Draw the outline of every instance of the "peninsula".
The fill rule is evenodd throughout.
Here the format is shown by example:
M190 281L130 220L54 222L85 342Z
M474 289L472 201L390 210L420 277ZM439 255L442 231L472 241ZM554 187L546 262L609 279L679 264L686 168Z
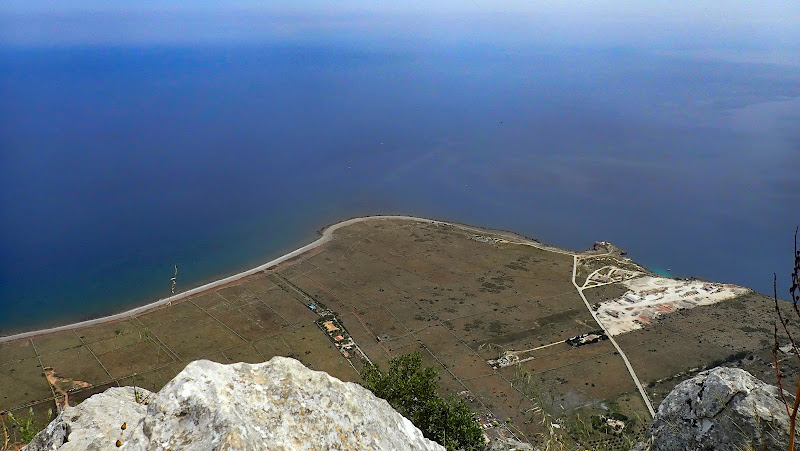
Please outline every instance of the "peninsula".
M553 423L569 430L599 417L607 425L590 430L595 443L613 446L624 439L619 432L638 437L659 401L679 382L722 362L744 368L767 382L772 376L772 300L736 285L659 277L624 256L623 251L604 241L581 253L562 249L511 233L408 216L375 216L347 220L327 227L317 241L255 268L127 312L90 321L0 338L0 410L22 416L32 407L37 421L47 423L47 411L78 402L113 386L137 385L155 392L193 360L259 363L276 356L290 356L345 381L359 381L359 372L367 362L385 367L389 358L418 350L426 363L438 368L442 393L464 398L477 413L487 436L532 441Z

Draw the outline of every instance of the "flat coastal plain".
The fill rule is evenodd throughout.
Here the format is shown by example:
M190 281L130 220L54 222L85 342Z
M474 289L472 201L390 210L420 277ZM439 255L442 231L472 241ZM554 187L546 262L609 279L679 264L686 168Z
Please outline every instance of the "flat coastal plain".
M47 412L77 403L112 386L135 385L156 392L193 360L207 359L223 363L262 362L278 355L294 357L309 367L348 381L359 382L359 370L369 361L386 370L388 358L416 351L439 372L441 394L462 398L478 415L488 437L511 437L536 444L552 423L567 433L613 449L640 435L650 416L645 397L656 407L674 385L702 370L720 364L742 367L768 383L776 383L771 351L775 308L772 299L744 290L714 304L661 312L636 329L614 335L616 344L606 338L573 347L566 340L602 331L593 313L602 303L621 299L630 291L621 279L653 275L608 247L584 252L561 250L513 234L427 220L376 217L337 227L330 239L292 258L229 283L108 322L20 338L0 345L0 411L24 418L31 407L39 424L49 422ZM626 418L623 433L590 426L593 418ZM785 384L796 382L797 368L792 362Z

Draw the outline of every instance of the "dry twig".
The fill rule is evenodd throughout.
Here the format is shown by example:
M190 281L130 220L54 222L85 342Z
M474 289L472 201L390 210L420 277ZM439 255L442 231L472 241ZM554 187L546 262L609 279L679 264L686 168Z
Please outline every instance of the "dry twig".
M2 425L2 427L4 438L3 446L0 449L5 450L7 451L10 438L9 438L7 429L4 421L3 414L0 414L0 425Z
M778 349L779 351L778 330L778 325L774 326L774 339L773 354L775 361L775 368L778 385L784 405L790 420L789 437L789 451L794 450L797 413L800 406L800 377L798 380L794 398L791 406L785 395L782 382L783 374L779 366ZM800 319L800 307L797 306L800 299L800 289L798 281L800 278L800 251L797 245L798 228L795 232L794 251L794 264L791 276L791 286L789 290L793 310L798 319ZM800 363L800 351L788 327L789 319L783 317L779 304L777 293L777 276L774 275L773 285L775 308L778 318L795 355Z

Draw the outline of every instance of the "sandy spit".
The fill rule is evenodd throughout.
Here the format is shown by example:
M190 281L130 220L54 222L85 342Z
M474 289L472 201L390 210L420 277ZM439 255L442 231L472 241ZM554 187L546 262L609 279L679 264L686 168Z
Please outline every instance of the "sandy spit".
M330 241L335 231L341 228L357 223L373 220L406 220L451 226L461 229L484 234L490 230L459 224L418 217L399 215L376 215L371 216L351 218L328 226L322 231L320 238L306 245L275 259L250 269L194 288L178 294L123 312L103 317L60 326L26 332L0 337L0 343L29 338L51 333L76 329L123 320L146 312L169 303L179 301L203 292L226 285L262 271L296 257L308 251L316 248ZM494 234L501 234L521 244L525 244L556 252L565 253L570 253L508 232L490 231Z

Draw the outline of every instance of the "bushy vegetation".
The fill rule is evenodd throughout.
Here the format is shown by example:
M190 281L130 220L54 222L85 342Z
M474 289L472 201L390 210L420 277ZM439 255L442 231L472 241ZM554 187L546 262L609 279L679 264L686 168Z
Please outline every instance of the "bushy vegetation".
M0 416L0 428L3 434L1 450L18 449L27 444L33 439L40 430L41 426L35 419L33 408L29 408L27 417L17 418L10 412L3 412ZM17 441L13 442L4 419L6 415L10 423L16 430ZM49 421L53 415L52 410L48 410L46 420Z
M438 372L432 367L423 367L421 356L417 351L409 354L390 359L388 371L382 372L377 366L369 365L362 370L363 385L372 391L375 395L388 401L391 406L409 420L422 431L425 437L444 446L449 450L481 450L485 447L481 430L475 420L474 414L463 402L452 397L442 398L438 393Z

